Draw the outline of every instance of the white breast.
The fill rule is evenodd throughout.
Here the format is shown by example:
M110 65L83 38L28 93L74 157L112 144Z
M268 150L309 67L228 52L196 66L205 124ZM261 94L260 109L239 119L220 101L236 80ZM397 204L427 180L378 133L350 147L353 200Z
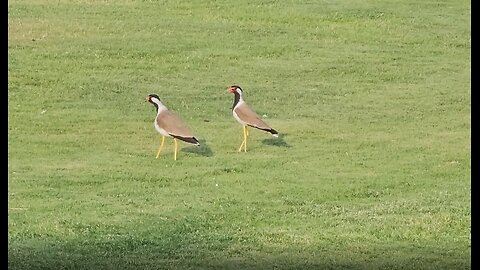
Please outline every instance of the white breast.
M245 122L240 119L235 111L235 107L236 108L242 104L243 104L243 102L241 99L236 105L232 111L233 116L236 120L236 121L245 126L246 125L248 125Z
M157 122L157 118L155 116L155 122L154 120L153 124L158 132L164 136L169 136L168 132L164 129L158 126ZM167 110L167 108L166 107L162 105L163 106L158 106L158 110L157 117L163 112Z
M162 135L167 136L169 136L168 132L167 132L163 129L158 126L156 119L155 118L154 125L155 129Z

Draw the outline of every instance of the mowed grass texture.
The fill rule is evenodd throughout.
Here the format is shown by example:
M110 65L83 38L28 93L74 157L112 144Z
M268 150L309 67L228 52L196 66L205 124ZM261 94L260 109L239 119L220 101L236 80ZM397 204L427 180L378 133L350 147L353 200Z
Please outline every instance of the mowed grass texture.
M351 1L76 1L12 0L8 5L8 269L471 269L471 99L471 9L469 1ZM144 99L149 94L158 94L164 103L186 123L202 144L201 148L181 143L177 161L173 161L173 142L169 137L158 160L154 158L161 139L152 126L156 109ZM276 139L261 131L250 129L247 153L236 152L242 140L242 128L231 116L233 96L225 91L232 84L240 85L250 106L281 135Z

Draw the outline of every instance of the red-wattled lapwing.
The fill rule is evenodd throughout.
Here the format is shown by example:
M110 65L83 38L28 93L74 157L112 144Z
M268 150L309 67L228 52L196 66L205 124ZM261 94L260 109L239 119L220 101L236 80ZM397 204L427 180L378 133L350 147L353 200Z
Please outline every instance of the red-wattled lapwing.
M228 92L234 94L234 101L232 109L232 113L234 118L243 126L243 140L238 150L240 152L244 146L244 152L246 152L247 142L248 133L247 126L253 127L270 133L275 137L278 137L278 132L272 128L262 120L260 118L245 102L242 95L243 95L243 91L238 85L234 85L228 88Z
M198 140L194 137L189 129L179 118L166 108L162 103L158 95L151 94L147 96L146 100L154 105L157 113L155 118L154 125L155 129L162 135L161 143L157 153L156 158L158 158L162 149L164 144L165 136L173 137L174 143L174 161L177 157L177 139L199 146L200 144Z

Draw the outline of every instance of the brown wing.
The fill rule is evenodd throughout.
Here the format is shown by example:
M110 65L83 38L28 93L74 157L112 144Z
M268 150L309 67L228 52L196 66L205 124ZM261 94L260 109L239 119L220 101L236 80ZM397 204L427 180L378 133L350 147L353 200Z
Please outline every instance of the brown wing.
M187 126L181 121L181 119L169 111L163 111L157 118L157 122L158 126L168 132L169 134L180 137L184 137L188 138L193 136L191 132Z
M260 129L266 130L270 130L271 128L270 126L260 119L258 115L245 103L242 103L234 109L235 112L240 119L249 125Z

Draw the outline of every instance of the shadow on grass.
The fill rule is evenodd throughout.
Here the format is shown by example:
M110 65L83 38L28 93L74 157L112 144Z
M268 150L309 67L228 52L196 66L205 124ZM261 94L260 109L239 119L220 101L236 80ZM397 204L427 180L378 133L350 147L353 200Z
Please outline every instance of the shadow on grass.
M394 248L377 250L370 249L366 254L340 251L334 248L318 252L315 256L310 254L285 254L285 249L269 250L265 253L259 252L253 254L247 251L238 250L235 254L223 251L229 248L221 244L217 247L203 243L198 239L186 238L190 241L183 241L179 239L179 244L151 239L133 240L129 239L100 241L93 240L66 242L55 240L51 242L45 239L34 239L8 246L8 269L101 269L203 269L301 269L305 270L328 269L424 269L472 269L467 253L457 257L452 256L445 258L445 250L419 250L420 255L407 248L399 250ZM289 247L301 250L306 247ZM236 243L230 243L233 247Z
M273 136L270 138L262 140L262 143L268 145L276 146L281 147L291 147L291 145L290 145L284 140L285 134L279 134L279 136L277 137L273 137Z
M206 142L206 140L201 140L203 139L199 140L200 144L200 146L190 146L182 148L181 151L184 152L188 153L192 153L204 156L209 157L213 156L213 152Z
M238 234L228 229L216 231L210 229L217 224L217 220L208 216L189 216L184 218L164 219L158 221L154 219L134 228L96 223L85 223L74 221L62 223L65 229L75 231L75 237L47 237L43 235L29 235L25 234L21 237L8 239L8 269L90 269L144 269L239 269L300 269L304 270L329 269L453 269L471 269L470 254L467 248L452 249L448 246L439 247L429 246L413 248L410 243L396 244L390 242L363 244L361 250L351 248L356 246L344 241L341 236L337 243L301 243L289 245L275 246L277 240L266 241L250 234Z

